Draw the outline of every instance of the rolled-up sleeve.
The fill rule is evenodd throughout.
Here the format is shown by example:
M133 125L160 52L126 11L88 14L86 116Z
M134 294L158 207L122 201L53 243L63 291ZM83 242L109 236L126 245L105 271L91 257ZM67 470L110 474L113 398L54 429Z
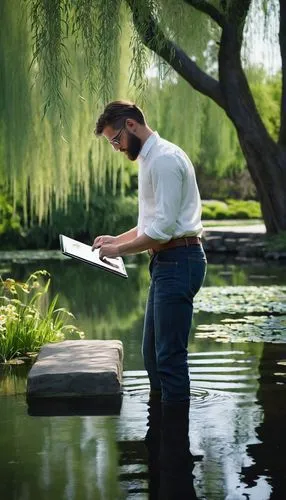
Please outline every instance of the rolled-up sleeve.
M182 197L182 190L184 170L179 157L175 154L166 154L158 156L152 165L151 174L151 178L155 201L155 215L153 220L149 226L145 228L145 234L154 239L163 242L169 241L173 236L177 218L180 210Z

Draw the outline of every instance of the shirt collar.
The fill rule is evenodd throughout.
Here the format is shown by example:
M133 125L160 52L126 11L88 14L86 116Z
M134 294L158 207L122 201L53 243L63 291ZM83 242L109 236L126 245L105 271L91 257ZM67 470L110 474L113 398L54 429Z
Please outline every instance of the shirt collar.
M142 160L146 159L147 156L150 150L157 140L158 140L159 136L158 131L157 133L156 131L152 133L145 142L142 147L139 154L139 158Z

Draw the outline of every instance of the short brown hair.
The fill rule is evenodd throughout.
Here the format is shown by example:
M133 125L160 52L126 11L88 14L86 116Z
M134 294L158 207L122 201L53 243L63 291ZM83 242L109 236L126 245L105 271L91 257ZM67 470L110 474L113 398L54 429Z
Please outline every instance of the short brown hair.
M98 136L100 136L106 126L111 126L116 129L122 128L126 119L131 118L135 120L142 125L146 124L144 115L140 108L133 103L128 101L118 100L110 103L105 107L104 112L100 116L96 124L95 133Z

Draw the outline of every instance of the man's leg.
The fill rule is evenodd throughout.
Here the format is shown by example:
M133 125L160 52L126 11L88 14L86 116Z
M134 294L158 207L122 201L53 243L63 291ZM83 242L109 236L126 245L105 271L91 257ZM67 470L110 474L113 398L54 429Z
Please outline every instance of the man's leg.
M185 401L189 400L190 388L187 359L188 336L191 328L193 309L193 298L199 289L203 281L205 273L205 263L202 259L193 262L191 249L188 253L184 250L180 252L161 257L165 259L174 257L174 261L157 261L153 269L154 289L154 310L155 344L157 360L157 369L161 383L162 391L162 401L172 402Z
M145 314L143 334L142 352L144 363L145 368L147 371L150 382L150 387L151 393L161 393L161 385L157 370L157 366L155 344L154 316L154 284L152 280L151 282L148 298L147 300Z
M188 337L191 325L193 308L192 297L189 297L181 291L177 280L158 280L156 283L154 324L155 322L156 340L157 368L161 383L162 391L162 402L176 402L189 400L190 394L190 386L187 359L187 355Z

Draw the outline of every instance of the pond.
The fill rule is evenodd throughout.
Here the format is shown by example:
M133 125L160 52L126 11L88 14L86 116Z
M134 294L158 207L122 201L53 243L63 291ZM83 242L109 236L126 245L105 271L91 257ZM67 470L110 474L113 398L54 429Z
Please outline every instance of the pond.
M25 280L35 269L47 269L52 275L50 295L60 294L59 304L75 313L77 326L85 332L87 339L121 339L124 346L124 393L120 416L32 417L28 415L25 397L27 366L7 366L1 369L0 396L0 498L4 500L83 500L156 499L158 486L154 478L144 443L147 427L148 380L144 370L140 351L145 302L148 286L148 261L126 260L129 279L125 280L69 259L24 260L20 255L1 263L0 275ZM191 377L190 448L193 455L200 455L202 459L195 462L193 484L196 493L178 499L234 500L247 498L253 500L284 499L286 489L285 451L286 439L286 282L285 265L261 262L221 262L210 262L204 288L196 300L194 322L189 344L189 364Z

